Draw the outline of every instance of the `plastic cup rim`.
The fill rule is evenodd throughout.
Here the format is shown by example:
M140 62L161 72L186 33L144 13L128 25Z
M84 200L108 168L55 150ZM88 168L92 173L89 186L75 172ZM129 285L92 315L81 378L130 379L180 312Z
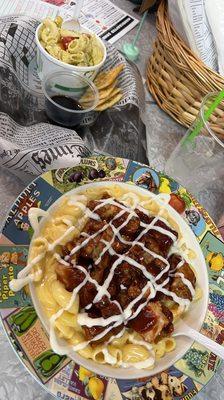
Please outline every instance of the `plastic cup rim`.
M72 71L55 71L55 72L47 74L44 79L42 83L42 88L44 95L52 104L61 109L64 111L69 112L75 114L84 114L88 112L93 111L96 107L99 101L99 92L95 84L91 81L82 75L76 72ZM74 76L81 79L82 80L86 83L88 87L91 87L95 97L94 102L92 106L86 109L80 110L75 110L69 109L60 105L53 100L48 94L45 88L46 83L49 79L58 75L65 76L65 75Z

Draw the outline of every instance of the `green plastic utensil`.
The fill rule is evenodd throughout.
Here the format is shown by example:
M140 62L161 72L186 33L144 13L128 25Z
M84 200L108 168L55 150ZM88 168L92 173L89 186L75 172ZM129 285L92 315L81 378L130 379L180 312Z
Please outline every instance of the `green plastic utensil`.
M145 11L140 22L137 32L134 39L132 43L124 43L123 47L123 51L125 55L128 59L132 61L136 61L138 57L140 52L139 49L136 45L136 44L139 39L140 34L145 20L148 13L148 9L147 11Z
M224 98L224 90L221 90L213 102L208 109L204 114L204 120L200 117L194 129L184 141L183 144L189 143L190 142L192 143L195 138L200 132L203 127L204 123L204 121L208 121L208 120L217 107L221 102Z

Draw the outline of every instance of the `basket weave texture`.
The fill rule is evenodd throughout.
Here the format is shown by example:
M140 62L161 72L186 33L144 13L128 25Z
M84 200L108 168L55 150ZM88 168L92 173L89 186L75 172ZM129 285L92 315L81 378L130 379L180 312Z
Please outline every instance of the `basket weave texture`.
M154 46L153 53L149 60L147 67L147 82L148 88L160 107L181 124L188 127L193 123L198 113L203 98L210 92L218 91L224 88L224 78L205 65L186 45L175 30L169 19L167 8L167 2L163 0L159 7L157 15L157 28L158 34ZM223 136L224 134L224 107L222 103L215 111L210 120L212 123L212 128Z

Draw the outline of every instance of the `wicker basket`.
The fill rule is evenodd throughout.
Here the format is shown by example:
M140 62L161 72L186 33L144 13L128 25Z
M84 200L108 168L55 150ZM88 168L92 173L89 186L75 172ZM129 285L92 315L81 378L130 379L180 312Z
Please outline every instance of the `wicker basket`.
M224 88L224 78L203 64L203 62L190 50L177 33L173 27L169 19L167 9L167 2L163 0L158 10L157 19L157 24L158 36L155 42L153 53L149 61L147 68L147 80L148 88L160 107L180 123L185 126L190 126L194 121L198 113L203 97L209 93L220 90ZM218 133L224 136L224 106L220 105L211 117L213 129Z

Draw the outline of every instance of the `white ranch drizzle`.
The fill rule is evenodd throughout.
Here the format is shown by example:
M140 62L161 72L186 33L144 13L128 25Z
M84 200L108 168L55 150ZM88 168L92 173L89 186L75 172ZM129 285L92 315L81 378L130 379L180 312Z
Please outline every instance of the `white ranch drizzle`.
M125 213L122 211L111 221L110 226L112 229L114 234L110 242L108 242L104 248L98 259L95 262L96 265L98 265L102 259L103 255L109 250L115 239L116 235L121 242L123 238L121 237L119 232L120 232L122 228L126 226L133 216L133 212L130 213L128 217L124 222L124 223L119 226L119 228L115 228L112 224L113 221L123 215Z
M68 201L68 205L73 206L75 206L81 209L82 212L86 214L87 217L90 217L95 220L100 220L100 219L99 215L95 213L90 211L87 207L85 207L87 206L80 201L85 201L87 200L86 196L82 195L78 196L76 196L76 197Z
M48 211L43 210L39 208L31 207L28 212L28 216L31 226L35 232L36 231L39 229L39 223L38 218L41 217L45 217L49 214Z
M66 262L58 253L56 253L55 252L54 257L60 264L67 266L70 266L70 263Z
M185 261L186 260L181 259L180 261L174 269L170 270L170 276L174 276L172 274L182 267L184 265Z
M103 352L105 363L112 365L115 365L117 362L117 358L111 355L106 347L102 349L101 352L102 354Z
M183 237L175 242L169 252L168 257L172 255L172 254L176 254L182 256L189 265L191 264L191 260L189 259L188 254L189 250L187 249L182 249L183 246L185 246L185 240Z
M51 347L57 354L61 355L68 354L71 348L71 346L69 345L63 345L59 343L58 344L58 340L55 329L55 323L57 319L61 316L64 311L64 309L60 309L58 312L51 316L50 321L50 343Z
M125 204L125 200L132 197L134 201L133 205L128 207L111 198L107 199L98 200L98 204L92 212L85 204L80 201L87 201L86 196L81 195L69 200L68 204L73 205L80 208L86 216L95 220L100 220L100 216L95 212L99 209L107 204L113 205L117 207L121 210L112 220L101 229L93 235L83 234L86 238L82 243L73 248L69 256L66 256L64 261L59 255L54 255L59 262L67 266L70 264L66 261L83 247L91 240L103 232L110 226L113 231L113 239L109 242L104 241L105 246L96 263L97 264L101 261L102 257L108 250L110 254L118 256L118 258L113 264L107 278L102 286L90 276L86 269L80 266L74 266L85 274L85 279L74 289L69 303L66 307L61 309L50 318L50 336L51 344L57 353L64 355L71 346L62 346L58 343L54 327L56 321L64 311L69 310L74 302L79 291L88 281L94 284L98 292L92 303L86 306L86 309L90 308L92 304L100 300L105 295L110 299L111 296L107 290L113 277L113 273L118 265L125 261L139 269L149 280L142 290L140 295L136 298L127 306L125 310L122 310L118 302L114 301L120 309L121 314L115 315L108 318L91 318L85 313L79 313L77 319L79 324L90 327L95 326L108 327L91 340L80 343L72 347L75 352L84 348L93 341L97 341L103 337L112 329L131 319L136 317L145 306L150 299L154 298L157 291L160 291L173 298L174 301L184 307L189 307L190 300L179 298L176 294L165 289L164 287L169 281L168 277L161 285L156 283L170 268L169 262L163 257L146 248L139 240L150 230L155 230L170 237L173 242L176 242L176 237L173 233L166 229L155 225L158 220L165 222L166 226L170 227L167 221L160 216L160 213L148 224L141 222L140 226L145 228L133 242L127 241L123 239L119 232L134 216L139 217L134 210L136 207L147 215L151 215L142 206L144 202L140 204L137 196L132 193L127 193L123 198ZM167 265L155 279L146 269L146 268L130 257L116 253L111 247L116 236L121 242L128 245L138 245L154 257L159 259ZM26 276L36 263L40 261L45 255L47 251L52 251L75 229L70 220L64 218L63 222L69 226L68 230L59 238L47 246L46 250L41 254L33 259L21 273L23 273L23 278L18 280L17 284L11 280L12 290L19 290L26 284L34 279L34 274ZM149 357L149 359L139 363L134 364L135 368L145 368L151 366L154 362L155 357ZM47 213L31 212L32 225L34 229L37 229L38 216L46 215ZM128 212L129 214L124 223L116 229L112 222ZM190 281L185 278L184 274L176 273L182 279L184 284L188 287L192 294L194 289ZM140 301L149 288L150 293L146 300L132 313L133 306ZM140 343L151 352L152 346L144 341L136 341L132 343ZM121 337L123 333L119 332L118 334L113 336L108 343L117 338ZM105 358L112 360L113 357L109 354L107 349L105 349ZM161 204L164 200L164 197L158 195L156 200ZM120 363L124 367L134 366L132 364L124 363ZM178 265L175 270L179 268L182 261ZM177 253L176 250L169 254ZM165 202L168 203L168 196Z
M113 340L121 338L125 332L126 328L125 327L116 335L112 335L107 342L107 343L104 344L106 345L112 342Z
M9 284L11 290L15 291L16 292L20 290L26 285L32 282L34 279L33 275L29 275L24 278L19 278L11 280Z
M45 254L43 253L38 255L25 267L25 268L18 273L18 278L25 278L32 268L39 262L43 259Z
M70 235L70 233L71 233L76 229L74 228L76 227L73 226L69 227L67 231L65 231L63 235L57 239L51 244L48 245L48 251L52 252L55 248L56 246L61 244L61 242L63 242L66 237Z
M94 284L97 290L99 290L103 287L101 286L100 286L96 280L92 278L88 272L87 272L85 268L81 266L75 265L75 261L73 260L72 262L73 266L82 271L88 279L89 282ZM106 295L108 297L110 296L109 291L108 293L107 289L104 289L103 295ZM83 285L81 287L85 285L83 283Z

